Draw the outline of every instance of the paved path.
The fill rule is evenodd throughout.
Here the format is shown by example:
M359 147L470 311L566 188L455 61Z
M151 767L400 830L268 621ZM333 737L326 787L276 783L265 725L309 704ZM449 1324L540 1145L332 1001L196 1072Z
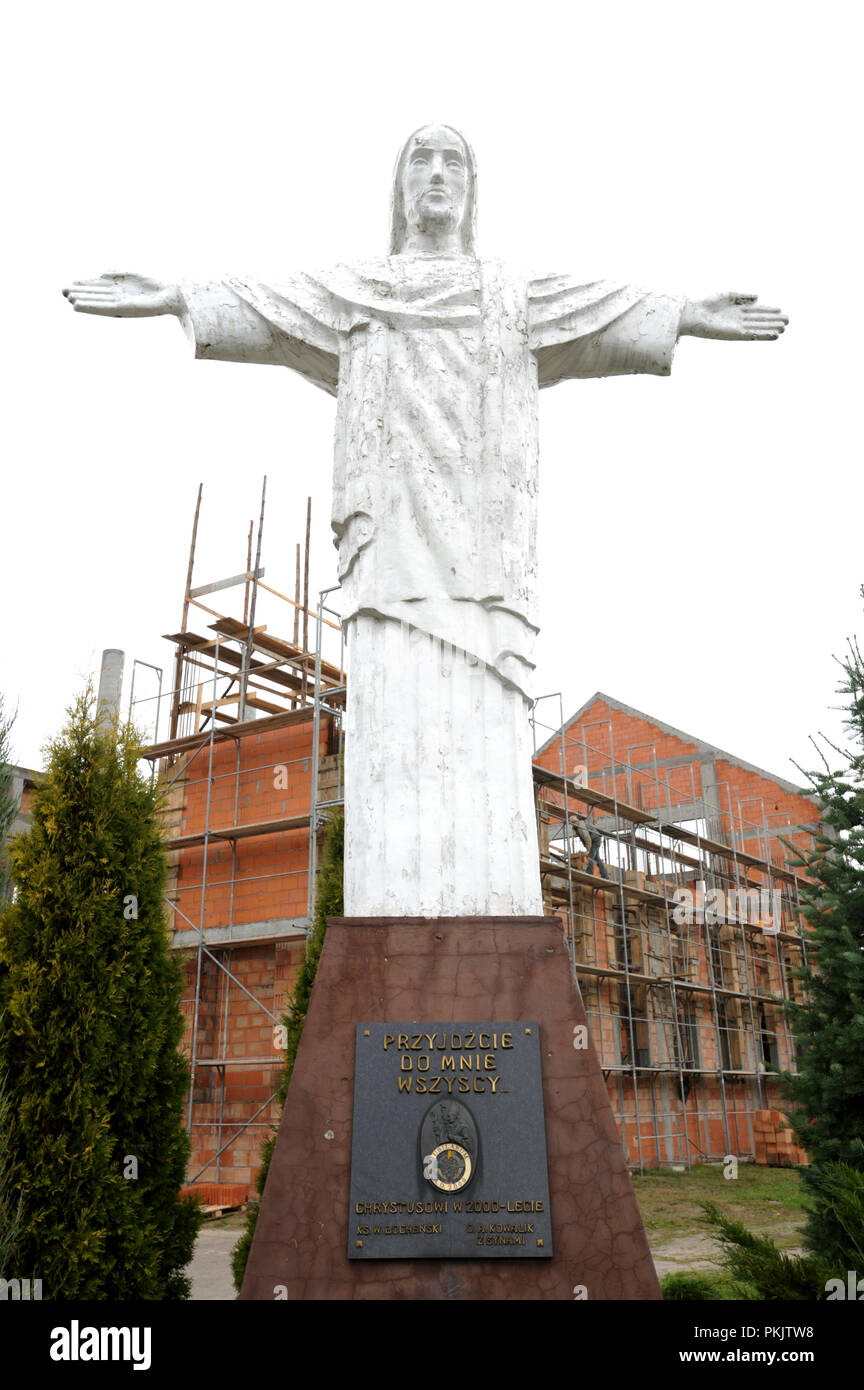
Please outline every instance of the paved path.
M192 1301L208 1301L232 1300L236 1297L231 1276L230 1254L241 1233L237 1227L227 1228L216 1222L206 1222L198 1236L192 1260L186 1271L192 1283L191 1296Z

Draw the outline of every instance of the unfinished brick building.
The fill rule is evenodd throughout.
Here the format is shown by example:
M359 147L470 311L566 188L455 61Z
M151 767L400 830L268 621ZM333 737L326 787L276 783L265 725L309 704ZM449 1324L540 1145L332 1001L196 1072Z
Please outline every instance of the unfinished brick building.
M541 869L547 908L565 919L572 959L629 1162L640 1167L688 1164L731 1154L765 1161L765 1115L782 1101L772 1072L794 1065L794 1045L781 1001L802 996L796 973L807 951L794 852L811 849L818 822L818 805L789 782L599 692L539 747L535 759L541 839ZM805 1161L782 1128L773 1156L792 1162Z
M779 1005L800 989L793 974L806 952L797 877L786 844L809 849L818 818L818 806L788 782L600 693L568 720L544 729L537 708L535 774L545 911L563 918L573 962L628 1160L635 1167L678 1166L734 1155L766 1158L766 1112L780 1101L771 1073L794 1062L794 1043ZM250 545L247 571L231 580L191 589L191 557L180 632L169 634L177 652L167 737L148 749L166 787L175 949L185 952L187 1044L193 1071L187 1115L193 1144L189 1182L249 1184L257 1168L260 1142L278 1115L275 1099L282 1063L278 1022L305 946L312 913L319 838L331 808L341 801L341 717L346 691L338 617L321 604L312 613L297 583L294 601L263 584ZM262 590L293 606L293 638L277 637L255 616ZM243 620L217 613L200 599L232 583L244 589ZM321 654L325 636L338 645L330 663ZM207 615L199 625L189 621L192 607ZM789 1162L801 1158L786 1142Z

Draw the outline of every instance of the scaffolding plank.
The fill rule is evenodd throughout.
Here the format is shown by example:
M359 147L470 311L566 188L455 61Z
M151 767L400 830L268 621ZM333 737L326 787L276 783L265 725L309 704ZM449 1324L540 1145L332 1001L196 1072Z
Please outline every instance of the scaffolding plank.
M598 967L575 961L573 967L575 973L598 978L608 978L655 986L662 985L683 992L695 992L709 995L713 993L725 997L739 999L751 999L776 1006L784 1004L783 996L758 993L747 994L724 987L699 984L675 977L651 975L611 968ZM677 1071L677 1067L669 1069Z
M172 850L183 850L203 845L208 838L233 841L309 827L310 815L302 815L213 829L207 834L200 832L172 837L167 842L167 847Z
M704 836L698 836L694 833L672 823L658 822L658 830L714 855L726 858L768 874L794 882L796 878L794 872L745 852Z
M163 638L184 649L183 656L201 655L215 652L218 639L205 637L190 631L169 634L163 634ZM296 655L288 657L284 652L275 650L275 646L288 646L277 639L256 639L254 646L270 655L277 655L281 661L290 660L308 671L307 687L309 683L309 677L314 676L314 653L304 654L300 648L290 648ZM252 662L249 667L249 675L260 673L273 683L281 685L295 692L300 691L303 683L301 678L288 672L277 669L270 663L260 663ZM322 661L321 682L323 688L340 685L344 678L337 668ZM220 662L238 668L242 666L243 659L242 654L223 644L218 644ZM244 635L249 628L233 619L229 621L231 627L239 627ZM226 631L221 634L234 639L238 634ZM222 623L211 625L220 629Z
M264 734L290 725L314 721L314 709L310 706L232 725L230 729L216 729L212 734L214 741L241 738L249 734ZM202 732L151 745L142 751L142 757L154 760L204 747L211 739L211 730Z
M611 814L636 824L653 825L662 833L701 849L708 853L757 869L761 872L793 882L797 876L790 870L704 836L698 836L673 822L660 822L655 814L646 812L589 787L580 786L573 779L535 765L533 769L534 780L537 785L554 789L563 795L566 786L568 798L572 798L593 806L601 807ZM548 807L563 814L563 806L559 804Z
M541 859L540 864L541 873L555 874L566 879L569 874L574 884L603 892L611 896L619 896L621 890L626 895L659 907L667 905L671 908L679 905L673 900L665 898L662 894L625 883L621 883L613 877L606 879L568 865L565 861L558 861Z
M270 1056L256 1057L232 1057L210 1058L198 1058L195 1062L196 1067L207 1066L219 1067L224 1066L251 1065L261 1066L263 1065L280 1067L284 1066L284 1054L274 1050Z
M268 681L280 685L294 693L299 692L302 686L302 680L289 672L278 669L269 663L256 662L252 661L246 674L250 678L256 674L265 676ZM222 645L219 652L220 661L239 670L242 666L242 654ZM193 649L186 653L186 657L193 657L204 649ZM224 673L222 678L229 678L229 673ZM215 649L215 642L207 645ZM208 667L212 674L213 667Z
M571 779L534 764L533 769L534 780L537 785L553 788L563 795L566 787L567 797L578 800L585 804L601 808L612 814L616 813L624 819L639 824L653 824L657 818L651 813L646 812L587 786L583 786ZM563 805L556 808L563 811Z
M246 705L263 711L267 713L276 714L283 712L285 705L277 705L258 696L247 692L245 700ZM219 698L215 702L217 717L221 717L218 712L222 706L239 704L241 698L240 693L236 692ZM201 701L200 710L210 715L214 706L214 701L209 699ZM185 707L181 703L180 712L184 712Z
M187 630L171 634L163 634L163 638L190 651L198 651L215 647L216 640Z
M314 670L315 655L270 634L263 635L263 631L256 629L254 643L256 649L293 661ZM248 640L248 625L232 618L226 618L207 626L244 642ZM321 673L331 679L341 682L342 673L332 664L322 660Z

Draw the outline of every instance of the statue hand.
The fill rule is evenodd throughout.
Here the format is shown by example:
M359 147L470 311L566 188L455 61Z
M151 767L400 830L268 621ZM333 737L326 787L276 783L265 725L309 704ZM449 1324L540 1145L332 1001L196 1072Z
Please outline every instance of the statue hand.
M785 329L789 319L778 309L759 304L755 294L729 292L715 295L702 300L688 301L683 311L679 333L699 337L740 341L776 339Z
M166 314L178 314L183 310L177 287L133 273L108 273L94 279L75 282L62 292L76 311L100 315L126 317L151 316Z

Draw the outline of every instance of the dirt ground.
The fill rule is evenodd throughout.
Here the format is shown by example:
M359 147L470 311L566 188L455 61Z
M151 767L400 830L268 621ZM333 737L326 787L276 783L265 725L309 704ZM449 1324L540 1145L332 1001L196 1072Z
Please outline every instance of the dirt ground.
M717 1246L710 1237L699 1234L668 1238L649 1238L649 1243L659 1279L670 1272L704 1270L717 1270ZM769 1234L789 1255L802 1254L804 1249L797 1242L801 1239L797 1227L787 1222L778 1222L769 1228L760 1230L760 1234Z
M658 1275L687 1270L716 1270L718 1246L712 1238L701 1204L708 1201L727 1215L742 1221L753 1233L768 1235L788 1254L801 1253L801 1227L805 1219L804 1198L797 1170L766 1168L741 1163L734 1178L723 1176L727 1170L721 1165L701 1165L681 1174L667 1170L633 1174L633 1183Z

